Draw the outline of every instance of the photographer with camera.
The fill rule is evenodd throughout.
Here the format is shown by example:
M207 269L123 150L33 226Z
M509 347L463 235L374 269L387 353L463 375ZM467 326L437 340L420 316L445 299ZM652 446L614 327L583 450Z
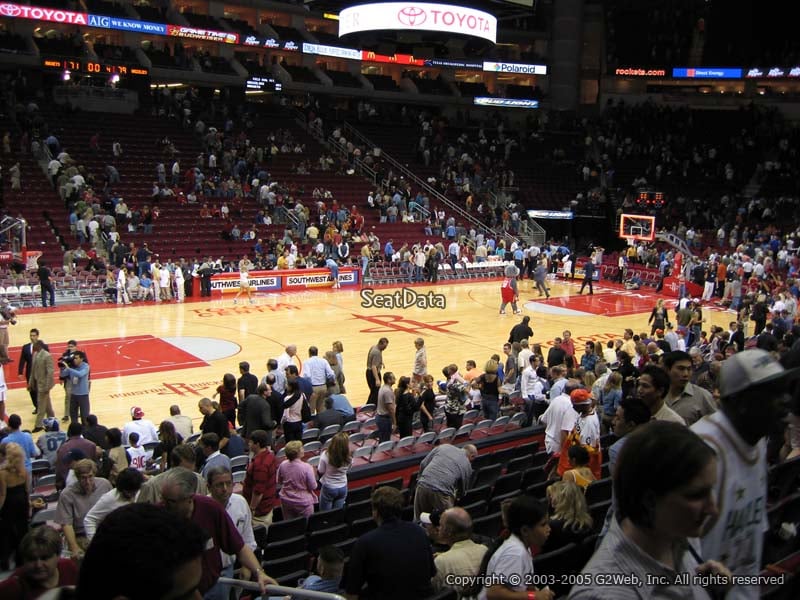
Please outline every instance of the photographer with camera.
M62 356L58 363L61 378L65 381L65 390L69 389L69 418L72 423L77 423L79 409L82 424L86 425L86 417L90 414L89 393L89 378L90 368L84 353L79 350L73 350L71 358Z

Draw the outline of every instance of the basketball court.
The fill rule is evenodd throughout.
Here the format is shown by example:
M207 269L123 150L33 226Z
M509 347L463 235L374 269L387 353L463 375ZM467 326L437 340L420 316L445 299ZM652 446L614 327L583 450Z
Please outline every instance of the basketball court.
M36 326L56 359L73 338L87 354L92 368L91 407L103 425L120 426L129 419L130 407L139 405L156 424L168 415L169 405L176 404L199 424L198 399L212 395L226 373L238 374L238 361L246 360L259 378L265 374L267 358L280 356L287 344L296 343L301 360L306 358L309 345L317 345L323 355L337 339L343 343L347 396L354 405L363 404L368 394L364 375L367 351L382 336L391 341L384 354L386 368L398 376L410 374L415 351L413 341L418 337L425 338L430 372L439 379L442 366L474 359L480 367L494 353L500 354L512 326L519 322L521 315L499 315L500 282L471 280L445 285L412 287L415 293L439 300L405 307L397 288L376 288L370 307L365 308L361 290L325 290L258 294L254 304L234 305L232 299L157 304L64 306L53 309L26 309L18 311L18 324L10 328L12 362L4 368L9 388L5 411L22 415L24 428L33 428L32 406L24 382L16 376L21 344L27 343L29 329ZM647 290L628 291L614 284L595 283L593 295L578 295L580 281L550 281L551 299L540 298L529 280L520 283L520 309L531 318L535 342L546 347L567 328L572 332L580 356L584 340L604 341L619 338L625 328L649 333L648 316L658 297ZM715 324L726 328L734 314L704 307L706 327ZM62 417L64 389L57 385L51 393L57 417ZM374 296L381 296L382 302L378 308Z

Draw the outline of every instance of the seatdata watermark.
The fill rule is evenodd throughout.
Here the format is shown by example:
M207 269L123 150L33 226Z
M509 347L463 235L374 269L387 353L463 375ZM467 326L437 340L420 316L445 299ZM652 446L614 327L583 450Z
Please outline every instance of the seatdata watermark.
M421 293L409 288L403 288L390 293L380 293L371 288L363 288L360 292L362 308L405 309L409 308L436 309L444 310L446 306L446 296L442 294L437 294L433 292Z

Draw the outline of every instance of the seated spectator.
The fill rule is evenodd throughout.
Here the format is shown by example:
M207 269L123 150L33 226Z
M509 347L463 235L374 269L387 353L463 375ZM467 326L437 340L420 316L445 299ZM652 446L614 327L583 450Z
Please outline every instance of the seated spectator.
M550 523L551 531L546 543L541 549L542 553L551 552L571 543L579 543L592 533L592 518L589 512L583 489L573 482L561 481L554 483L547 488L547 498L551 507Z
M88 545L88 538L86 537L84 521L85 517L101 496L111 489L111 484L105 479L96 477L96 465L92 460L84 459L76 463L73 470L78 481L64 489L60 494L54 520L62 526L62 531L72 556L78 558L82 557Z
M300 589L331 593L338 593L340 589L340 584L344 568L344 555L340 549L334 546L328 546L320 547L316 561L316 573L298 581L298 588Z
M454 589L461 597L466 590L466 586L448 584L448 576L473 577L478 575L487 547L472 541L472 520L468 512L459 506L445 511L440 518L440 539L450 547L447 551L437 554L434 559L436 570L432 583L436 592L446 589Z
M58 448L66 441L67 437L66 433L59 431L59 425L58 418L44 418L43 423L45 432L40 435L36 443L40 450L43 457L47 459L52 469L56 464Z
M712 449L698 436L683 425L662 421L653 421L629 434L613 476L618 510L601 544L581 573L591 576L572 587L569 599L615 600L628 597L652 598L657 597L691 598L706 597L711 590L705 590L690 578L684 584L678 576L682 572L731 577L728 569L720 563L711 560L699 565L700 547L697 541L709 519L719 515L714 495L718 459ZM625 580L605 586L596 586L592 575L602 573L605 577L625 572ZM718 590L723 597L727 589Z
M596 479L589 466L590 459L589 454L586 448L580 445L574 445L569 448L568 453L570 469L563 473L562 480L566 482L571 482L575 483L584 490L588 487L588 485Z
M29 531L22 540L17 550L21 563L8 578L0 583L0 598L24 600L32 600L41 596L49 590L65 586L73 586L77 584L78 576L78 567L75 560L68 558L61 558L62 543L61 536L55 529L45 525Z
M105 493L89 511L84 520L86 537L91 541L99 526L108 514L120 507L134 502L145 479L144 475L137 469L128 467L121 472L117 479L116 488Z
M530 598L533 594L537 600L553 600L555 594L547 587L539 589L531 588L530 592L524 580L534 575L534 567L530 550L530 546L543 547L550 533L550 528L546 505L542 501L526 495L513 498L506 511L506 523L511 535L491 554L486 567L485 575L493 581L503 581L507 583L495 583L482 589L478 596L478 600L494 600L500 598L525 597Z

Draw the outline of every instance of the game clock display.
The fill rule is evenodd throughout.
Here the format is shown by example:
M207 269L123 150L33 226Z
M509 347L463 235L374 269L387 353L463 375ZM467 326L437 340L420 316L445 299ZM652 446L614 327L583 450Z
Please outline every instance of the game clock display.
M95 75L141 76L148 76L150 70L137 64L115 64L104 62L85 60L74 58L44 58L41 65L47 69Z

